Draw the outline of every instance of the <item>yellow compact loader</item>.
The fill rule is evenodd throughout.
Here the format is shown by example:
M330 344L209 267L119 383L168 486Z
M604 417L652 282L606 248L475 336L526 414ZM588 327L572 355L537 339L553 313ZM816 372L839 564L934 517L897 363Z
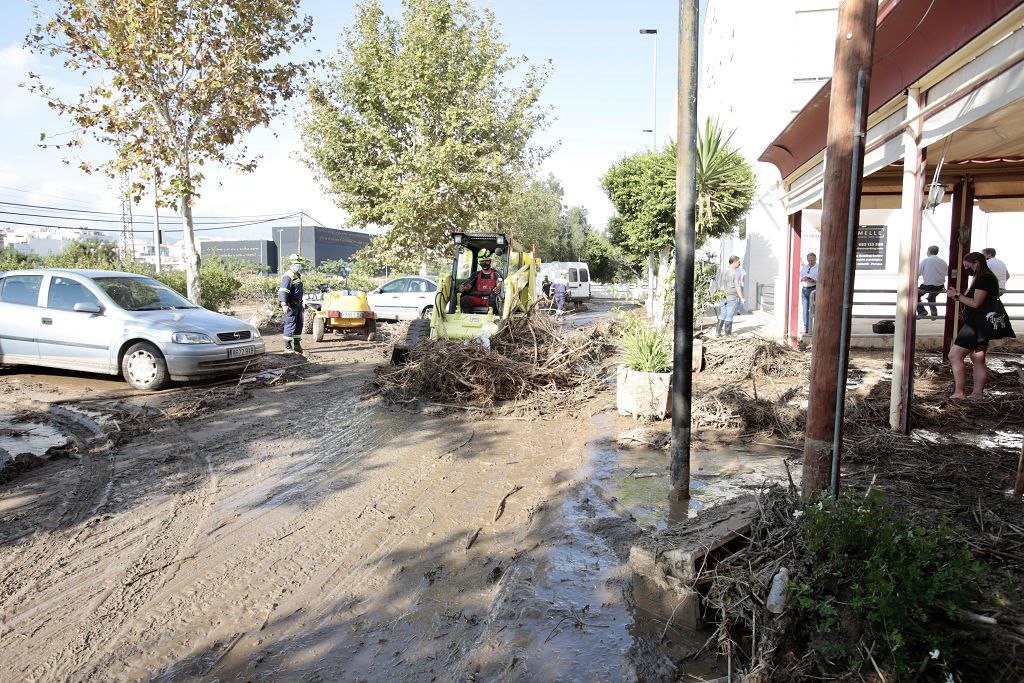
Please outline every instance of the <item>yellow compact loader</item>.
M536 279L539 262L531 253L513 251L511 242L505 234L460 232L451 234L455 252L450 273L443 274L439 279L431 318L412 321L405 339L395 343L391 362L404 362L410 349L426 339L475 340L486 346L497 329L500 321L516 314L525 314L536 301L537 293ZM476 291L472 289L480 264L481 257L490 259L498 277L497 286L491 291Z

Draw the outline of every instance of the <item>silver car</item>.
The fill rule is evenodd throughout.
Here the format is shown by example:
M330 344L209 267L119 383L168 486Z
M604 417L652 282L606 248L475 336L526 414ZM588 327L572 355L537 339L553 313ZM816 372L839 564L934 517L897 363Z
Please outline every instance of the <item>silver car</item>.
M146 276L112 271L42 269L9 271L0 276L0 364L24 364L121 375L134 387L145 390L157 390L172 380L188 380L240 370L266 350L258 329L231 317L200 308L163 284Z

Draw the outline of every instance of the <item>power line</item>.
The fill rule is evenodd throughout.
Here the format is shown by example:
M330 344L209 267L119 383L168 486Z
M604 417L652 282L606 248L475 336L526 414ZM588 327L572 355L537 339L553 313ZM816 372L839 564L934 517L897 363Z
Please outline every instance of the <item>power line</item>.
M65 212L85 214L89 214L119 217L120 213L78 209L72 209L54 206L19 203L15 202L0 201L0 205ZM238 220L240 221L271 217L280 214L258 214L254 215L246 215L219 217L217 216L198 216L194 217L193 221L219 221L223 220L225 222ZM152 218L152 215L144 214L138 214L138 218Z

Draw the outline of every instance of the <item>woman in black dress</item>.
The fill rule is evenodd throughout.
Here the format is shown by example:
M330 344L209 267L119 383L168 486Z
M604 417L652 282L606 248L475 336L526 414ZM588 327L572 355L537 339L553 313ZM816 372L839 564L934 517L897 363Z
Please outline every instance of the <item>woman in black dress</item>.
M973 388L970 398L979 399L983 397L984 388L988 378L988 372L985 359L989 340L994 338L983 314L979 311L990 298L994 299L999 297L999 287L997 278L988 267L986 258L981 252L971 252L964 257L963 265L967 271L973 274L970 289L962 295L953 287L947 288L947 300L959 302L964 307L963 324L948 354L952 368L954 380L954 391L950 399L967 399L965 391L967 372L964 359L970 354L973 366Z

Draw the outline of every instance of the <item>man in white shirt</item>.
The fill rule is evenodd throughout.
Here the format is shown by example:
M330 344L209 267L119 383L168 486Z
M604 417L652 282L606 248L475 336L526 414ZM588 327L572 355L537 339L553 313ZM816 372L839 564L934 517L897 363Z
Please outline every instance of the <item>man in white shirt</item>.
M816 259L816 254L809 252L806 256L806 264L801 266L800 275L800 280L802 287L802 297L804 309L803 314L803 328L805 333L808 333L810 329L810 301L811 293L815 291L818 282L819 274L819 269Z
M986 248L981 251L986 257L988 267L998 279L1000 294L1004 293L1006 289L1006 284L1009 277L1008 270L1004 262L996 258L996 250L993 248Z
M937 319L937 309L935 305L938 293L945 291L945 285L948 269L946 262L938 256L939 246L930 246L927 251L928 256L919 263L919 276L922 282L918 290L918 299L917 316L921 318L925 317L925 308L921 303L922 297L927 293L931 319Z

